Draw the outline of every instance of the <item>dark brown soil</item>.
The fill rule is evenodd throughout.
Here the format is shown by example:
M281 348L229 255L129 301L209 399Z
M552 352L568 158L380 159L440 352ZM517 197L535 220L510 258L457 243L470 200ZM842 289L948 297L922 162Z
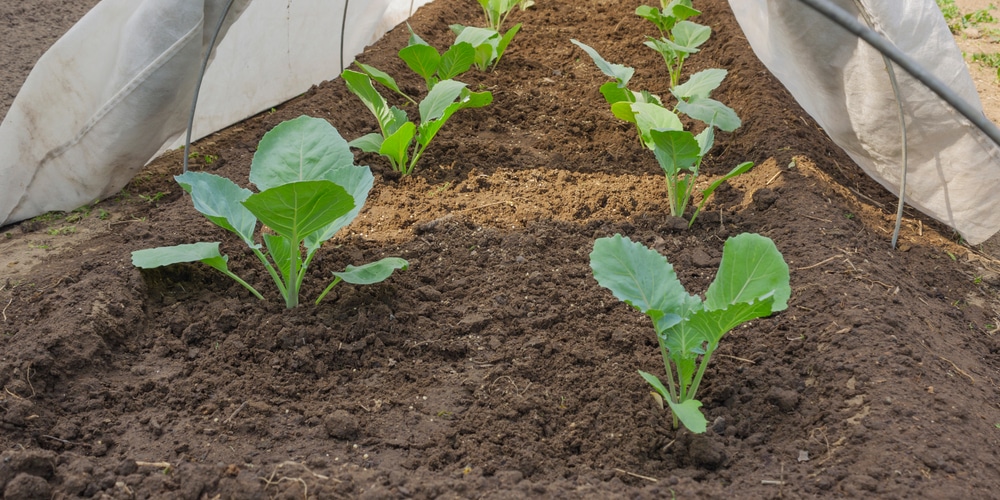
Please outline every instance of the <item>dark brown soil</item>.
M176 152L153 163L120 196L75 214L57 214L6 228L2 249L36 252L26 260L8 259L0 291L0 451L0 488L6 498L89 497L112 498L624 498L799 498L804 497L991 498L1000 490L996 275L989 261L953 242L951 232L913 213L906 218L901 251L889 250L893 198L859 171L824 135L753 56L723 0L697 1L715 35L687 68L725 67L731 72L717 97L737 109L745 124L734 134L722 134L706 163L707 180L748 159L759 166L720 189L692 229L667 216L662 174L630 127L614 118L596 89L605 79L570 37L592 45L610 60L638 68L634 86L665 92L663 61L641 45L651 26L631 14L639 2L547 0L513 18L525 26L495 73L467 73L462 80L495 93L492 107L459 113L447 124L412 177L399 179L379 157L358 157L376 171L375 189L358 221L321 251L305 284L304 299L316 296L335 271L384 256L403 256L413 265L380 285L339 285L323 304L286 310L257 262L237 241L200 217L170 177L181 169ZM621 233L655 247L671 259L688 290L703 291L712 280L725 238L745 231L773 238L790 265L793 291L787 311L737 329L724 339L700 393L711 427L704 436L675 430L635 370L662 367L649 321L596 284L587 262L595 238ZM245 183L255 144L274 124L304 114L326 118L349 139L374 130L375 123L341 82L333 80L278 108L201 141L196 166ZM265 303L206 266L183 265L144 273L130 266L130 251L155 246L222 239L233 269L266 293ZM479 23L475 1L438 0L411 19L412 28L440 48L450 42L448 23ZM394 57L408 35L402 26L360 57L416 89L423 85ZM61 244L67 226L86 236Z

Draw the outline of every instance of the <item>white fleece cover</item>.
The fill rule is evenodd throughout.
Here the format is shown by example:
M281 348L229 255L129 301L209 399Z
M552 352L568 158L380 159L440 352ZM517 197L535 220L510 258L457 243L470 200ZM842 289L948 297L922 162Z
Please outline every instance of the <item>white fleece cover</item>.
M801 3L788 0L728 0L756 55L791 93L798 102L868 174L896 195L899 191L901 168L900 128L895 97L880 52ZM961 115L901 68L895 68L904 102L908 140L907 204L956 229L971 245L981 243L1000 229L1000 149ZM874 29L929 70L970 103L982 109L974 83L942 15L933 0L833 0L840 7L856 15L864 23L859 6L866 11Z
M213 31L227 0L103 0L73 27L37 62L0 126L0 226L55 210L67 211L115 194L153 157L177 143L185 128L198 72ZM341 20L347 6L344 55L349 60L429 0L256 0L235 0L203 84L194 131L199 138L300 94L314 84L337 77L340 72Z

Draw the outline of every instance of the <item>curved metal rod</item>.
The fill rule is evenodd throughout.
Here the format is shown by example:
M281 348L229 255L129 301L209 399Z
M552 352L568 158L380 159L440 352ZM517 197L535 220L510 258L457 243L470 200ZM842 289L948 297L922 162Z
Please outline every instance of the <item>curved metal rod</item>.
M195 89L188 121L185 142L182 173L187 173L189 158L191 141L193 124L196 108L203 79L211 54L214 49L216 42L218 36L234 0L229 0L218 22L201 66Z
M827 0L798 0L865 41L913 76L950 105L984 133L1000 147L1000 129L981 112L960 97L938 78L926 70L894 45L876 32L860 23L856 18Z
M344 46L346 26L346 20L349 4L349 0L345 0L345 2L343 14L341 27L340 42L340 74L342 74L346 68L344 61Z
M943 82L904 53L892 43L867 26L863 25L854 17L828 0L798 0L865 41L887 58L902 68L950 105L993 141L996 145L1000 146L1000 129L981 112L960 97ZM899 233L905 196L907 150L905 128L904 126L903 141L903 168L896 222L892 240L892 247L895 248ZM895 76L890 66L887 65L895 89ZM904 120L900 109L900 121Z
M906 196L906 187L908 164L908 144L904 105L895 70L891 61L885 54L881 54L896 100L901 136L901 175L899 196L895 223L890 248L895 249L898 242ZM854 0L855 5L868 27L874 29L874 22L868 14L860 0Z

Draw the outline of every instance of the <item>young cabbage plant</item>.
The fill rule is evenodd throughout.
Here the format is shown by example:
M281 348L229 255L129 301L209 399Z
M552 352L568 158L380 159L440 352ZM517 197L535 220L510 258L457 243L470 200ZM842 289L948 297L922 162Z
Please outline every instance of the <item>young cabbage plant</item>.
M349 91L358 96L379 124L380 132L367 134L350 142L349 145L365 152L380 154L388 159L393 170L407 176L412 172L423 153L446 121L460 109L485 107L492 102L492 95L489 91L477 92L470 91L465 84L452 78L470 69L476 57L472 44L465 42L456 43L443 55L412 32L408 45L398 54L410 68L424 79L429 92L419 103L402 91L392 76L371 66L357 63L362 72L346 70L341 75ZM390 104L374 87L373 80L417 105L420 119L418 124L410 120L406 111Z
M683 216L695 190L695 185L704 156L712 147L714 140L713 127L707 127L696 136L686 130L656 129L643 130L642 135L650 138L654 155L665 174L666 187L671 215L678 217ZM751 162L743 162L721 177L717 179L701 192L702 199L692 214L689 223L689 227L693 224L709 197L723 182L748 171L755 165ZM641 114L636 115L641 128L644 121L640 118Z
M496 32L500 32L507 17L515 7L519 7L523 11L531 7L535 4L534 0L478 0L483 10L486 19L487 27Z
M717 276L706 292L705 299L687 293L667 259L655 251L620 235L598 239L590 256L590 263L595 279L618 298L651 318L661 352L667 381L666 385L655 375L642 371L638 372L655 391L654 396L662 407L664 400L673 415L674 429L681 423L692 432L703 433L708 423L700 409L702 403L695 398L711 358L723 336L738 325L786 309L790 294L789 269L771 239L755 234L744 233L726 240Z
M681 75L684 63L690 54L698 52L700 46L706 42L711 36L711 27L685 20L701 13L692 7L692 0L661 0L661 9L649 6L641 6L636 9L636 15L648 20L656 26L660 33L660 38L648 37L645 45L651 48L662 56L668 69L672 87L677 86Z
M260 191L256 193L240 187L230 180L210 173L189 171L174 178L190 194L195 208L215 224L237 235L261 261L276 285L288 308L298 306L300 289L308 267L319 248L358 215L373 184L373 177L368 167L354 165L349 145L326 120L303 116L282 123L264 135L251 162L250 180ZM140 268L151 268L184 262L203 262L235 280L257 297L263 299L259 291L227 269L228 256L220 254L218 242L189 244L141 250L132 253L133 264ZM344 273L335 273L334 285L341 280L357 284L375 283L387 278L397 269L406 269L408 265L404 259L390 257L358 267L349 266ZM261 232L262 245L254 238L258 220L269 230Z
M594 49L575 40L570 40L591 56L599 70L615 80L603 84L600 90L616 118L635 124L642 143L653 152L665 175L671 216L683 217L693 195L702 160L714 144L715 128L729 132L741 126L740 119L731 108L711 98L710 94L720 85L728 72L721 69L707 69L690 76L686 82L669 89L676 100L676 107L672 110L665 107L659 97L648 92L634 92L626 87L634 73L634 68L608 62ZM711 194L724 182L751 169L754 163L743 162L701 191L702 200L688 221L691 226ZM678 111L707 125L697 136L684 130Z
M491 28L467 27L456 24L449 27L457 34L455 44L468 43L475 49L474 64L481 71L486 71L491 68L495 68L511 42L522 26L519 22L504 34Z

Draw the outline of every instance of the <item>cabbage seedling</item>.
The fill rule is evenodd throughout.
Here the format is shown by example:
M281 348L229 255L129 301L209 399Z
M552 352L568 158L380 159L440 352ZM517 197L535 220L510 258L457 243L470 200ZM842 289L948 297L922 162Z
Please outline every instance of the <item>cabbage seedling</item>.
M497 32L501 30L506 18L515 7L519 7L523 11L535 4L534 0L478 0L483 10L487 23L487 27Z
M348 89L362 100L367 109L374 115L379 125L380 132L365 135L350 142L350 146L358 148L365 152L380 154L388 159L393 170L407 176L412 172L426 148L447 120L460 109L485 107L492 102L492 94L488 91L472 92L462 83L451 78L468 70L474 62L475 50L471 44L464 42L455 44L443 55L411 32L409 45L400 51L399 55L413 71L423 77L430 91L418 105L414 99L402 92L395 80L385 72L364 64L357 64L364 73L346 69L341 75ZM409 119L406 111L388 104L385 98L374 88L373 80L403 96L418 107L420 119L419 125Z
M503 34L496 30L489 28L467 27L457 24L449 26L457 35L455 44L468 43L475 49L474 64L481 71L486 71L491 67L495 68L512 40L519 31L522 25L519 23Z
M649 6L639 6L635 13L639 16L652 22L659 30L661 38L648 37L645 44L662 56L667 66L671 81L671 88L678 85L684 63L690 54L698 52L700 46L710 38L712 28L685 20L701 13L692 7L692 0L661 0L661 9Z
M714 145L715 128L731 132L741 125L740 119L732 109L720 102L710 98L710 94L720 85L728 72L721 69L707 69L690 76L686 82L669 89L677 102L674 110L666 109L659 97L646 91L635 92L626 87L634 72L633 68L608 62L595 49L575 40L570 40L591 57L599 69L614 80L601 85L600 91L610 105L612 113L618 118L636 125L640 139L654 154L665 175L671 216L683 217L693 195L702 160ZM725 181L753 168L753 162L743 162L701 191L702 200L688 221L691 226L711 194ZM681 112L708 125L697 136L685 130L677 112Z
M666 387L658 376L642 371L638 373L653 389L660 404L665 401L672 413L674 429L681 423L694 433L704 433L708 422L700 410L702 403L695 398L709 362L721 338L728 332L742 323L786 309L790 295L789 270L781 254L770 239L756 234L745 233L726 240L718 274L702 298L687 293L667 259L655 251L620 235L598 239L590 256L590 264L595 278L600 285L611 290L614 296L649 316L652 320L664 364L667 382Z
M229 179L205 172L189 171L174 178L191 196L195 208L212 222L237 235L261 261L274 281L288 308L298 305L300 288L307 269L318 249L358 215L373 184L373 177L368 167L355 166L349 145L326 120L303 116L282 123L264 135L252 160L249 180L261 191L256 193L238 186ZM141 250L132 253L132 263L138 268L151 268L184 262L203 262L235 280L257 297L263 299L259 291L227 269L228 256L221 255L218 242L189 244ZM406 269L408 265L404 259L390 257L358 267L350 266L342 273L334 273L334 281L317 300L316 304L339 281L368 285L386 279L397 269ZM253 238L258 220L270 230L262 232L263 247Z

